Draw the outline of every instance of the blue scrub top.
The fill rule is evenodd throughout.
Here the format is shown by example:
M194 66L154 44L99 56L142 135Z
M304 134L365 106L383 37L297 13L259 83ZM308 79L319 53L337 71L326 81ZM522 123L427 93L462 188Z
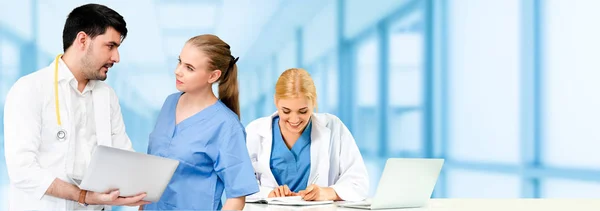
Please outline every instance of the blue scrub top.
M147 210L175 210L179 209L196 210L218 210L222 208L221 197L225 189L227 199L249 195L259 191L258 184L254 177L254 173L245 143L245 131L236 114L219 101L176 125L175 120L175 108L182 93L174 93L167 98L158 117L156 125L150 136L148 154L179 160L179 165L159 201L143 207Z
M310 161L311 131L312 125L310 121L306 128L291 149L288 149L281 134L281 131L279 125L279 117L275 117L273 120L273 139L270 164L271 170L276 180L279 185L287 185L291 191L296 192L306 189L310 172Z

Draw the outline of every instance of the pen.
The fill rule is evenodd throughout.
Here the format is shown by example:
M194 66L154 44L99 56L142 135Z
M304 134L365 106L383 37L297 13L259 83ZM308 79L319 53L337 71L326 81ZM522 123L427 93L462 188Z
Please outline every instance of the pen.
M318 172L315 177L313 179L310 184L312 184L310 185L316 184L317 181L319 177L319 176Z

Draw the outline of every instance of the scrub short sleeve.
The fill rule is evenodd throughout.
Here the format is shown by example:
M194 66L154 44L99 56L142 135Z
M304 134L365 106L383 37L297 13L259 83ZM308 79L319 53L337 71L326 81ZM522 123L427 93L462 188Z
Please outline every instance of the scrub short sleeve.
M245 132L241 126L238 130L235 126L227 133L223 137L219 142L214 164L214 168L219 178L223 181L225 188L227 198L235 198L250 195L259 191L259 186L254 176L254 172L245 143Z

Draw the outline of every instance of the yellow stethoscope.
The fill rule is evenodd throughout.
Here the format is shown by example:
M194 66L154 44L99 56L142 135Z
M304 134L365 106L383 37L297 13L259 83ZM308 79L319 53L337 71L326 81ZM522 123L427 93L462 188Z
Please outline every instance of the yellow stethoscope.
M58 141L65 141L67 136L67 131L63 128L60 115L59 101L58 84L58 64L59 60L62 55L63 54L59 54L55 59L54 76L54 89L56 114L58 127L59 128L56 137Z

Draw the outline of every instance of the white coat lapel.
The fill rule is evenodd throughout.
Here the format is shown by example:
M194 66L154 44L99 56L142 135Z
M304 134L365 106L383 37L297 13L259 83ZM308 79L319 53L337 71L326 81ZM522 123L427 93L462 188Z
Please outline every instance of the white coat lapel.
M62 83L59 83L59 107L62 108L66 108L64 109L60 109L60 115L61 123L63 128L68 131L67 134L67 139L72 140L73 137L70 136L74 134L75 128L74 126L71 122L71 92L70 90L71 88L67 80ZM54 97L53 100L51 101L54 101Z
M71 103L71 88L68 80L64 80L59 83L59 97L60 117L62 126L67 132L66 140L69 142L66 146L66 162L72 165L65 165L65 171L69 174L73 174L73 163L75 159L75 125L71 123L72 118L71 114L72 110ZM52 98L54 104L54 95Z
M65 166L65 171L68 175L73 173L73 163L75 159L75 124L72 123L71 90L70 81L73 77L71 72L61 59L58 62L58 95L60 118L61 122L61 126L66 132L66 141L68 142L65 146L65 162L67 163ZM54 80L52 85L52 94L50 100L52 104L55 104L55 99ZM50 68L52 76L52 81L54 79L54 75L55 62L51 63ZM56 112L54 110L50 111L51 112Z
M107 88L100 85L101 84L97 84L94 88L92 93L93 99L94 113L96 128L96 134L98 145L108 146L112 146L110 112L110 100L109 93Z
M268 121L264 121L266 125L262 125L259 135L261 136L260 140L260 144L262 147L260 154L258 158L259 165L261 176L260 180L261 182L261 186L274 188L278 186L277 182L273 174L270 169L270 163L273 137L272 132L273 130L272 125L272 121L275 116L277 116L277 112L270 117Z
M311 183L318 174L316 184L322 187L328 187L329 175L329 167L330 161L329 149L331 133L331 130L326 127L326 122L322 119L316 118L316 115L313 114L311 118L312 124L310 154L311 152L311 166L309 178L307 186Z

